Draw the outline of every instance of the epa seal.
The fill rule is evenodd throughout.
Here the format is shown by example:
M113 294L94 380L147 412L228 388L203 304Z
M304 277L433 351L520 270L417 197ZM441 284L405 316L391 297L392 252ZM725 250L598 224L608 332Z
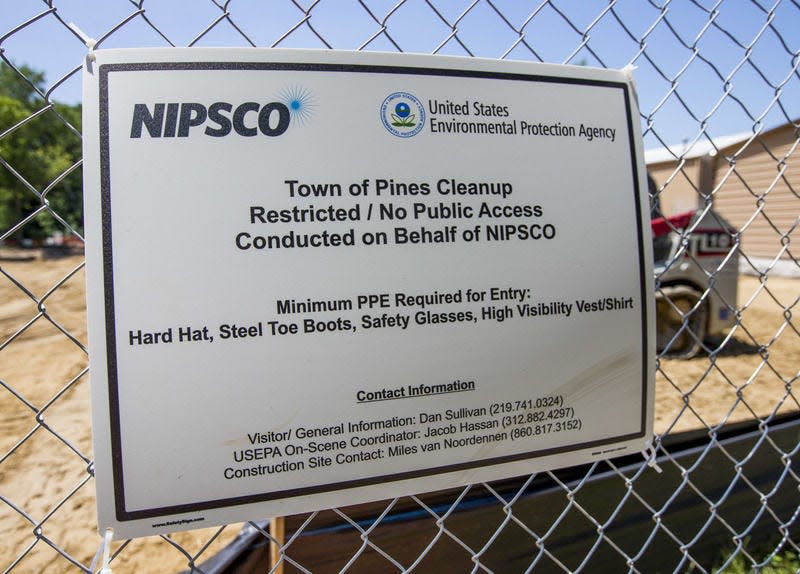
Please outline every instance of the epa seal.
M380 109L381 120L386 130L398 137L407 138L414 136L420 132L424 126L425 120L425 111L421 102L412 94L405 92L396 92L389 95L382 103Z

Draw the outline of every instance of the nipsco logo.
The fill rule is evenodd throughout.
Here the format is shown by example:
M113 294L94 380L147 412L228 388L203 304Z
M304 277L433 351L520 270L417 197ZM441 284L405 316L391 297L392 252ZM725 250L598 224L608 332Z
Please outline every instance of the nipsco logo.
M286 88L277 101L214 102L209 105L197 102L181 102L137 103L133 105L130 138L142 138L145 134L152 138L184 138L196 133L212 137L223 137L233 134L245 137L265 136L276 137L285 133L291 125L304 125L313 118L315 107L315 100L311 92L301 87Z
M425 111L421 102L412 94L405 92L395 92L387 97L383 102L380 109L381 120L386 130L398 137L406 138L414 136L422 130L425 120Z

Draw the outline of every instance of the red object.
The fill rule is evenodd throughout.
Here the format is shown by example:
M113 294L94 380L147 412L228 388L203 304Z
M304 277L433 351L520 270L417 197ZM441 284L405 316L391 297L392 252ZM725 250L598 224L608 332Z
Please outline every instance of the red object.
M668 218L661 217L651 221L652 237L658 237L669 233L676 229L683 229L687 227L696 214L696 210L693 210L674 215Z

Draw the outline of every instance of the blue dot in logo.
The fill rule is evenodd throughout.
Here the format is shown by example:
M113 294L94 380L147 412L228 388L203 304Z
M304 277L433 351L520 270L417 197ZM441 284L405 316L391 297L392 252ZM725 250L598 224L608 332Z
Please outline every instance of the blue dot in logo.
M395 108L395 112L398 117L404 118L409 116L411 111L410 106L404 102L399 102Z

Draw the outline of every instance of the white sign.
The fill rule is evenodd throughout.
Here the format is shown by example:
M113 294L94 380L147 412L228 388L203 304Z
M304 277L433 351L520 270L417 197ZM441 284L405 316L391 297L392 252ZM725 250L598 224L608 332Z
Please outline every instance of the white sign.
M617 71L445 57L307 51L160 49L98 51L85 74L84 119L88 296L99 522L123 538L331 507L525 474L642 450L653 432L653 292L648 208L635 94L628 75Z

